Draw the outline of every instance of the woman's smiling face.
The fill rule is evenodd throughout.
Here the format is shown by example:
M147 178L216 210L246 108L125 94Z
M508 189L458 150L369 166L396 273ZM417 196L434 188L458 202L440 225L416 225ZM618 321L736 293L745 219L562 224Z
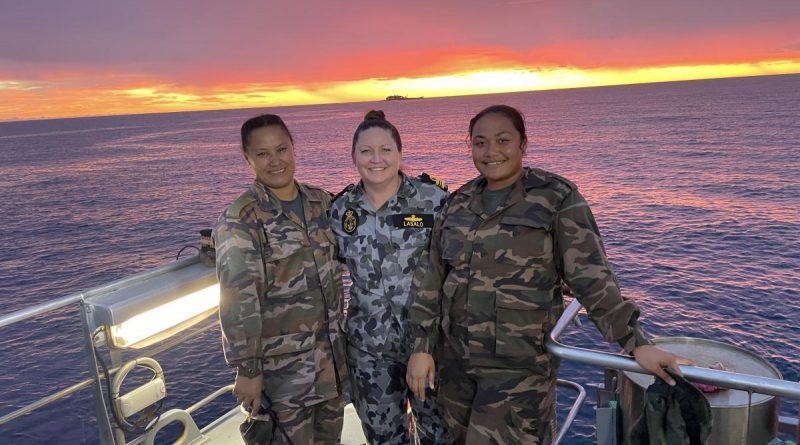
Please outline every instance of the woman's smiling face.
M471 142L473 162L477 169L487 180L487 187L494 190L506 187L514 183L522 173L522 162L527 146L522 136L507 117L499 113L489 113L476 121L471 134Z
M353 160L364 183L373 185L384 184L395 179L399 172L401 161L401 154L389 130L377 127L372 127L361 132L358 137L353 155Z

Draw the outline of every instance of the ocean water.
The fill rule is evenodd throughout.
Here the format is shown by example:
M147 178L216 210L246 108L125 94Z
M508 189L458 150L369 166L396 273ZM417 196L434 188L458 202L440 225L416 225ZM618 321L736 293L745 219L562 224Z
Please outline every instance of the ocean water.
M0 302L3 314L73 293L171 261L182 246L196 243L198 230L212 227L217 216L253 179L238 149L238 130L244 119L265 111L281 114L295 135L299 179L335 191L358 178L349 156L352 133L366 110L379 107L402 132L405 169L413 174L427 171L457 186L476 176L465 140L468 120L484 106L504 102L525 112L530 142L525 163L562 174L576 183L591 204L624 293L641 304L644 326L654 335L711 338L747 348L767 358L790 381L800 380L800 97L800 75L792 75L419 100L0 123ZM0 330L0 416L88 376L76 308L68 308ZM186 407L234 378L222 359L218 330L210 330L185 345L154 356L164 366L168 385L167 407ZM97 443L90 391L85 391L0 427L0 444L67 443ZM568 444L593 444L593 405L587 403L567 439ZM601 382L602 371L564 362L560 376L586 384ZM569 331L568 343L610 349L590 324ZM199 413L201 427L234 405L233 397L226 396ZM558 396L562 405L570 401L572 393ZM796 413L796 408L784 403L786 413Z

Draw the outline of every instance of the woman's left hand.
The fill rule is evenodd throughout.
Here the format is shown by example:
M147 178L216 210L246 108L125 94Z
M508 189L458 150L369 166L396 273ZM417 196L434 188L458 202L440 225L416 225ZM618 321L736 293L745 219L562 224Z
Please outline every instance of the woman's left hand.
M676 355L652 345L637 346L633 351L634 358L641 367L664 380L671 386L675 386L675 381L668 373L664 371L664 368L668 368L678 375L683 375L678 365L695 365L694 361L684 357Z

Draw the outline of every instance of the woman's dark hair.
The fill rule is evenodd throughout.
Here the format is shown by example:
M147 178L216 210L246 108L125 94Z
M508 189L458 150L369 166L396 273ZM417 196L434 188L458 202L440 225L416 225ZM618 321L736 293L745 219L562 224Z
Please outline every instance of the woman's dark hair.
M527 142L527 139L523 114L515 108L507 105L493 105L482 110L471 119L469 123L469 130L468 139L471 139L474 127L478 120L487 115L495 113L500 114L509 119L514 127L520 134L522 143Z
M384 112L380 110L371 110L364 115L364 120L359 125L355 131L353 138L351 155L355 153L356 144L360 133L368 129L375 127L381 128L389 131L398 148L398 152L402 152L402 145L400 135L396 127L387 120L386 120Z
M250 134L254 131L259 128L271 126L276 126L283 130L288 136L293 145L294 143L292 135L285 123L279 116L272 114L264 114L248 119L241 127L241 149L246 152L246 148L249 141Z

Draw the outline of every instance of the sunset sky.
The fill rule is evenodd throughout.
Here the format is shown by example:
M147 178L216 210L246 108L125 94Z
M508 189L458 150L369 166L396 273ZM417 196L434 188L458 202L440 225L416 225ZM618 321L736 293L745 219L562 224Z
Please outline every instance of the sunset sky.
M326 1L112 0L0 0L0 120L156 112L378 100L392 94L427 97L751 75L800 73L800 0L658 0L405 0L401 1L331 0Z

